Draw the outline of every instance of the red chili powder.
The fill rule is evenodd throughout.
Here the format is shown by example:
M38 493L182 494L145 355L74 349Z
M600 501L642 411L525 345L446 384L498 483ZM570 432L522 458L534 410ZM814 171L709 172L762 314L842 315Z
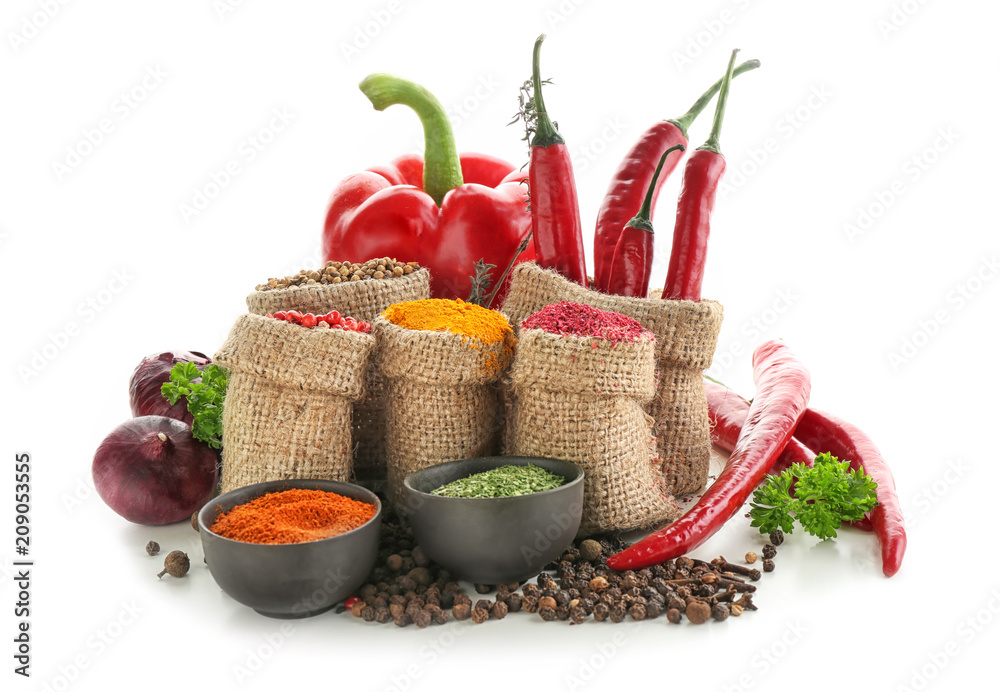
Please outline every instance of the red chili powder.
M304 489L292 489L285 491L269 493L220 515L210 528L213 533L234 540L252 543L281 544L307 542L336 536L359 527L373 518L376 512L374 505L327 491Z
M523 319L521 328L539 329L553 334L582 337L595 337L615 342L632 341L653 336L634 319L619 313L602 310L582 304L564 301L559 303L549 305Z

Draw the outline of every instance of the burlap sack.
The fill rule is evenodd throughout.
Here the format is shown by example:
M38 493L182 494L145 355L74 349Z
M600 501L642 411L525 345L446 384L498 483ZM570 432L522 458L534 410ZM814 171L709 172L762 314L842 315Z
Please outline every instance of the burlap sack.
M449 332L412 330L400 327L379 316L373 324L378 345L375 362L387 385L386 410L386 448L389 497L396 503L402 502L402 481L409 473L438 463L478 456L490 456L499 453L503 419L497 382L509 366L513 351L513 338L490 344Z
M701 373L711 365L724 312L720 303L708 300L697 303L686 301L666 301L650 298L632 298L609 295L587 289L551 271L543 270L533 261L515 266L510 291L501 309L516 330L523 318L549 304L565 301L582 303L601 309L622 313L635 319L656 336L657 393L646 409L655 421L654 431L667 492L676 495L698 491L707 482L711 443L707 404Z
M509 374L510 390L513 396L512 419L508 422L511 446L505 453L514 456L538 456L569 460L584 469L584 505L579 535L644 528L674 519L680 512L664 488L655 453L652 419L642 408L655 394L654 339L615 343L608 340L554 335L535 328L520 330L517 353Z
M263 481L304 478L349 481L351 466L351 405L364 395L365 374L375 343L373 335L337 329L307 328L288 322L246 313L238 319L213 361L229 370L230 376L223 415L223 492Z
M424 268L407 275L390 279L373 279L335 284L317 284L299 287L252 292L246 300L250 312L262 315L283 310L297 310L304 313L325 314L332 310L370 323L393 303L429 298L429 272ZM384 480L386 476L384 385L373 363L368 368L365 397L355 404L352 416L354 457L352 475L353 480L364 482Z

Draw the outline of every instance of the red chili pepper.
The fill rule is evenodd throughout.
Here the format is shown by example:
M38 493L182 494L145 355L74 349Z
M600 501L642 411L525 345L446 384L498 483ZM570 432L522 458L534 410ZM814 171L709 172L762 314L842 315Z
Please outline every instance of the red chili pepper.
M408 155L350 176L339 183L329 202L323 236L323 259L363 262L370 258L388 256L416 262L430 270L432 297L469 299L475 263L480 260L500 268L492 274L493 284L517 253L517 263L535 257L532 245L518 255L518 248L529 232L531 222L523 173L507 162L484 154L458 154L448 115L439 101L425 89L409 81L385 74L374 74L361 81L360 88L379 111L397 103L414 109L422 122L425 138L425 156ZM501 284L495 298L502 301L510 278Z
M660 158L640 210L622 229L612 261L606 293L632 297L647 297L652 267L654 244L654 231L651 221L652 206L656 183L659 178L665 161L672 151L684 151L684 145L678 144L667 149Z
M850 460L852 469L861 469L877 483L876 494L878 503L869 514L870 520L881 549L883 572L889 578L899 570L907 543L902 510L896 493L893 475L877 447L865 433L855 426L828 414L809 408L795 431L795 437L811 449L828 452L842 460Z
M735 449L740 433L745 423L750 410L751 403L734 391L711 381L704 381L707 400L712 442L729 453ZM793 437L787 444L770 470L769 474L779 474L795 463L802 463L812 468L816 455Z
M535 42L533 54L533 97L536 116L535 133L530 146L529 181L531 214L535 260L541 267L554 269L571 281L587 286L587 276L579 206L570 153L563 139L547 113L542 95L540 71L540 49L546 35L542 34Z
M699 98L686 114L677 119L660 121L646 130L626 154L613 175L598 212L594 240L594 289L609 293L608 282L613 256L624 226L628 220L637 214L642 204L646 190L650 186L655 166L655 153L679 144L687 146L688 140L688 128L721 88L724 76ZM652 204L654 210L660 189L681 159L677 156L667 164L659 179L655 182ZM755 59L744 62L734 70L733 77L760 66L760 61Z
M726 167L726 162L719 148L719 136L729 94L735 59L738 50L733 50L725 78L720 90L711 134L705 144L697 149L687 160L677 207L672 248L662 297L666 299L700 301L710 227L710 221L717 189Z
M755 488L765 476L791 437L807 406L810 390L809 372L782 342L768 341L757 348L753 355L754 376L757 392L733 453L715 482L685 514L669 526L643 539L625 550L610 557L607 564L615 570L639 569L680 556L700 545L720 529L725 522L738 512Z

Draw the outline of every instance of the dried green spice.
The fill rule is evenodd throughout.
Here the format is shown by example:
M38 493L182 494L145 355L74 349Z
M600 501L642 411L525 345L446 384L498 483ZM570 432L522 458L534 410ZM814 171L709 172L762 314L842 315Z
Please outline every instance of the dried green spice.
M506 465L459 479L433 490L431 494L440 496L466 498L491 498L520 496L557 488L567 482L564 477L550 472L533 464L525 465Z

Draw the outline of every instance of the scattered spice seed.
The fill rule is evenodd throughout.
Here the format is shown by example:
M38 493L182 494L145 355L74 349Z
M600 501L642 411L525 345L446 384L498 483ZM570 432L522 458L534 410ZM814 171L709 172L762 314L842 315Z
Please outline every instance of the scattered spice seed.
M164 560L164 569L157 574L158 578L162 578L163 574L168 574L173 577L178 578L185 576L190 568L190 561L188 555L182 551L178 550L174 550L169 553Z
M475 623L480 624L488 620L490 616L490 614L488 610L481 608L474 608L471 613L471 620Z
M775 557L777 552L776 547L771 544L765 544L762 549L762 554L763 558L767 559L771 559Z
M191 526L196 532L200 532L200 528L198 522L198 516L199 512L195 511L191 517Z
M778 546L782 544L784 539L784 532L780 529L776 529L769 534L769 540L774 546Z
M759 556L754 552L750 551L745 554L745 560L748 564L752 564L756 562Z
M686 606L685 615L692 624L701 624L707 621L712 616L712 607L703 601L695 600Z
M154 541L149 541L146 546L146 551L149 556L156 556L160 551L160 547L158 543Z
M762 564L763 572L772 572L775 568L775 564L773 560L769 559L764 559Z
M461 621L469 619L472 610L468 603L459 603L454 606L452 610L452 614L455 619Z

